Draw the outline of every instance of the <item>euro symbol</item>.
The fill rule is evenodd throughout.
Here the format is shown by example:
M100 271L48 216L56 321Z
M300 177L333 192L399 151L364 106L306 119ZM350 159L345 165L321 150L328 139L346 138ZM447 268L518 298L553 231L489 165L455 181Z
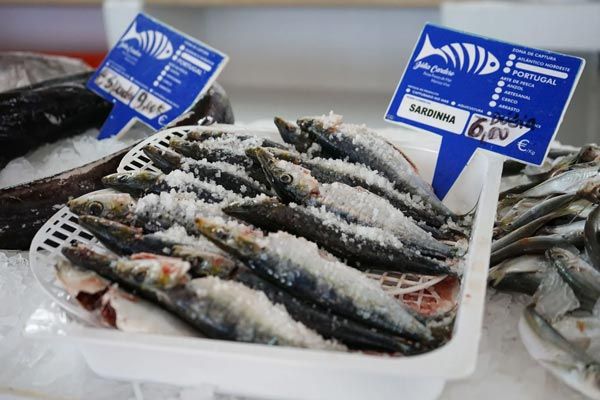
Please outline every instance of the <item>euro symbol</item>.
M166 125L167 123L167 116L165 115L163 115L158 118L158 123L162 126Z
M517 146L519 150L523 152L526 151L526 148L529 143L529 140L525 139L519 141Z

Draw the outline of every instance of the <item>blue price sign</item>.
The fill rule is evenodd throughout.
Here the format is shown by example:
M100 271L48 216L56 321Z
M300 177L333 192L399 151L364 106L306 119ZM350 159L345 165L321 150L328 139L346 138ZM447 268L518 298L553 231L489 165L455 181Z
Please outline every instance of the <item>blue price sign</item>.
M100 139L116 135L123 131L137 119L157 130L168 124L188 109L202 96L219 74L228 60L226 55L196 40L181 33L166 25L143 14L139 14L107 56L88 82L87 87L91 90L114 104L111 114L100 130Z
M385 117L387 121L406 125L442 135L442 143L435 170L433 184L436 193L443 199L477 148L485 149L528 164L541 165L560 124L584 65L584 59L503 42L427 24L423 30L401 80L390 103Z

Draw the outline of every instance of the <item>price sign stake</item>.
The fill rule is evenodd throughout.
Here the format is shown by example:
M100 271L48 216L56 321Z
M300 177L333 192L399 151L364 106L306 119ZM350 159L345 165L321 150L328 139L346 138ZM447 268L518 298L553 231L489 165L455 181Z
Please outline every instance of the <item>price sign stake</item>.
M385 115L385 120L441 135L442 141L434 173L433 186L438 197L444 198L476 150L482 148L531 165L541 165L546 157L549 146L556 134L584 66L584 60L580 58L503 42L428 24L424 28Z

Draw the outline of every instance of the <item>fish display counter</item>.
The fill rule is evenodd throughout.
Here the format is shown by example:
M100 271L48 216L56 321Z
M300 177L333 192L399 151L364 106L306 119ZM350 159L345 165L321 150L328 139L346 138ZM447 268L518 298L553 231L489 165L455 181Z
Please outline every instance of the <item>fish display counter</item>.
M498 157L476 154L444 201L437 197L430 184L438 149L434 144L373 129L352 118L332 112L314 115L264 116L274 122L260 128L234 125L233 109L223 89L216 83L206 95L168 127L156 133L143 132L119 143L118 150L50 176L0 189L0 248L29 250L29 266L17 255L0 258L7 271L18 263L38 292L20 323L28 340L50 339L61 346L75 345L90 369L102 377L191 387L200 385L210 392L260 398L397 398L399 393L421 399L451 396L460 392L461 383L445 383L479 373L477 358L489 271L490 297L518 291L518 304L525 310L518 329L530 355L576 390L596 398L594 349L600 280L599 147L555 147L548 162L538 169L507 162ZM91 94L82 83L90 73L85 67L71 75L72 63L39 56L28 68L48 69L50 77L31 72L32 79L0 92L0 143L4 144L0 159L11 168L11 160L40 146L87 135L105 121L110 104ZM559 350L569 363L546 363Z

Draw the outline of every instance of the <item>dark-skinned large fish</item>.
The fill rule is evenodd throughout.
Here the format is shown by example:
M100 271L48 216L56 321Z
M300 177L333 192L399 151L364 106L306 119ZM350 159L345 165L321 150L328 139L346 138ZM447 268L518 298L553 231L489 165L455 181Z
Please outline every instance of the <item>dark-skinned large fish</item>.
M217 219L206 219L198 218L197 224L200 231L219 246L239 259L259 275L279 285L285 290L308 301L314 302L335 312L384 330L416 340L430 342L433 338L430 329L413 316L401 303L383 291L377 284L359 271L329 257L325 257L314 243L282 232L274 233L264 236L259 232Z
M408 246L418 248L425 255L444 258L453 256L457 250L438 241L411 220L386 200L360 187L353 187L337 182L330 184L321 184L311 175L310 171L300 166L284 160L279 160L266 150L261 148L256 148L255 153L272 187L282 200L314 207L323 207L345 219L349 222L376 227L386 230L397 237Z
M177 263L185 266L185 261L159 256L141 259L129 258L116 258L98 253L87 246L79 244L61 249L63 254L72 262L82 267L91 269L108 279L118 282L121 286L142 296L172 312L198 329L206 336L219 339L268 344L332 350L345 350L344 346L332 341L328 341L302 324L293 320L284 308L270 302L264 293L251 289L240 283L232 281L224 281L215 277L198 278L189 281L189 275L184 275L187 279L166 279L166 283L156 277L163 277L165 268L172 275L184 268L173 270L172 264Z
M326 149L332 149L341 153L351 161L364 164L386 176L396 187L399 191L409 193L431 207L440 214L446 217L455 216L436 196L431 186L420 177L413 163L395 146L375 132L362 125L344 124L341 116L332 113L326 116L300 118L297 122L300 128L314 136L319 144Z

